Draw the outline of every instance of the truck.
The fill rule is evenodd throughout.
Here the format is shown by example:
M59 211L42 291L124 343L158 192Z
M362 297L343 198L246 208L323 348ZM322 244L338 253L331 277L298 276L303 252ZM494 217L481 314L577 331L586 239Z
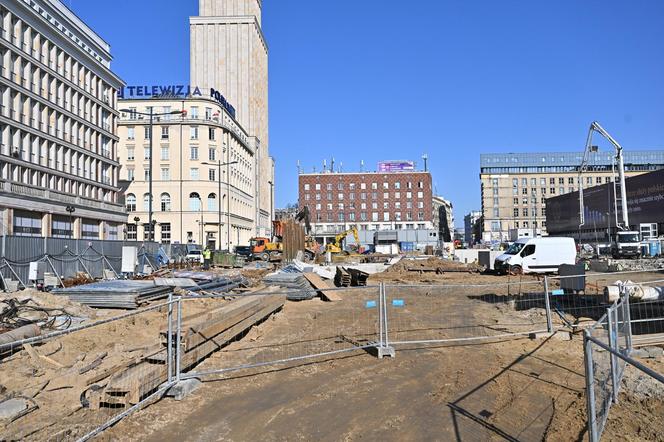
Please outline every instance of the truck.
M521 238L511 244L504 253L496 257L494 264L494 270L500 274L508 273L514 275L533 273L557 273L560 266L564 264L575 265L577 252L574 238L556 237L537 237L535 238Z
M611 245L611 254L614 259L621 258L639 258L641 255L640 233L637 231L632 231L627 230L623 231L617 231L615 238Z

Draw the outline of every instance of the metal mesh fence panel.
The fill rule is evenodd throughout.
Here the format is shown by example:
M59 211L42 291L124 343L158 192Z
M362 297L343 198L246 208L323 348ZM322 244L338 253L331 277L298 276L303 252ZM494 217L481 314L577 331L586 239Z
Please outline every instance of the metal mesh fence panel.
M144 309L122 314L106 319L91 319L72 317L60 317L39 335L39 327L35 325L31 329L15 330L18 340L0 344L0 377L3 389L0 393L0 405L6 418L0 421L0 440L35 440L66 441L84 439L94 436L110 425L161 396L169 385L169 369L173 372L168 349L160 340L158 330L168 330L170 302L166 301Z
M389 344L428 343L497 338L530 333L547 331L546 301L543 280L522 283L482 285L385 285L386 296Z
M324 357L346 352L362 350L366 351L378 345L380 321L379 313L380 286L334 290L344 300L336 303L315 300L304 303L292 302L285 303L286 297L293 295L292 291L286 292L257 293L237 298L227 305L220 307L213 319L188 315L186 310L197 303L204 302L206 298L183 298L182 305L185 310L181 326L180 365L184 378L220 375L241 370L278 365L286 365L298 361ZM288 319L299 316L306 319L305 327L293 328ZM197 357L214 351L213 355L202 364L197 365Z

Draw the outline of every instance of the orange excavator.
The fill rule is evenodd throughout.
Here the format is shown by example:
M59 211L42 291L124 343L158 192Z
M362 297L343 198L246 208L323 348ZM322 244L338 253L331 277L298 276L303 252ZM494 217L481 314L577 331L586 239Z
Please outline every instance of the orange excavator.
M255 237L250 240L251 251L253 259L259 259L265 261L281 261L283 252L283 238L284 232L283 223L279 220L272 221L273 227L273 238L261 237ZM311 228L308 207L305 206L296 216L295 219L300 222L304 221L305 227L305 248L304 252L306 260L313 260L320 252L320 245L308 234Z

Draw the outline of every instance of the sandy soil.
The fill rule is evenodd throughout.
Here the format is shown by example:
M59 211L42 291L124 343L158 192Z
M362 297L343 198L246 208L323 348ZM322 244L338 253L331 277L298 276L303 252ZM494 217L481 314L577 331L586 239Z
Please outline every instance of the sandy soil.
M541 279L530 276L510 277L453 272L424 274L398 270L372 276L368 283L386 282L391 341L458 339L447 343L397 345L396 358L377 359L371 351L359 350L257 368L237 370L204 376L201 388L181 402L166 398L127 418L100 436L102 440L361 440L579 440L585 438L585 406L583 352L579 334L570 341L551 338L533 340L508 334L546 328ZM109 362L158 342L157 334L165 325L165 311L158 311L74 334L35 349L66 367L61 369L34 361L25 350L0 363L0 382L7 390L35 396L39 409L5 427L0 436L39 440L56 435L58 439L73 439L121 411L112 408L97 412L80 409L80 390L68 383L67 370L80 368L105 351ZM369 345L377 339L377 288L341 291L342 301L333 304L315 300L287 303L283 310L198 366L196 372L227 370L242 364L254 364ZM639 393L623 396L611 412L603 440L664 440L657 428L663 414L664 394L649 386L623 389ZM566 311L565 320L576 322L596 320L603 312L599 296L554 299ZM185 315L207 309L216 301L207 300L186 303ZM590 276L597 295L618 277ZM79 313L102 318L119 313L83 310ZM630 280L653 280L662 275L632 274ZM664 362L647 361L654 369L664 372ZM626 380L638 384L638 375L629 372ZM464 340L472 336L494 337L483 341ZM458 284L482 284L473 288L459 288ZM564 325L564 320L556 315L553 324ZM446 289L426 284L448 284Z

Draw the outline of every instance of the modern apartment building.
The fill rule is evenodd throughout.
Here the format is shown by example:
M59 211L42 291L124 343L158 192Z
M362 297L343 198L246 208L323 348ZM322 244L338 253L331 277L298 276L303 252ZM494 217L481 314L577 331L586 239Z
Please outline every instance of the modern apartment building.
M482 211L472 211L464 216L464 241L470 246L474 245L475 243L479 242L480 236L477 231L478 224L482 215Z
M438 236L441 241L449 242L453 240L454 232L454 224L453 207L451 202L443 198L444 197L434 195L432 198L432 217L434 228L438 230Z
M257 140L255 177L256 185L256 218L258 222L258 234L262 236L270 236L272 227L271 223L274 197L274 160L269 154L268 98L268 46L262 30L262 0L199 0L199 16L190 17L190 79L192 83L208 90L213 89L221 91L237 110L237 121L247 132Z
M299 175L299 207L308 206L314 235L319 242L326 243L337 234L354 225L360 230L433 229L432 180L430 172L407 172L373 172L351 173L334 172L314 173L303 173Z
M0 7L0 233L28 236L72 237L90 239L119 239L126 215L119 201L116 123L116 93L123 83L111 70L110 46L59 0L2 0Z
M539 229L542 234L546 234L546 198L577 191L580 184L585 188L611 182L614 178L614 152L599 151L590 154L587 171L579 178L579 170L583 152L509 153L487 154L480 155L480 173L483 223L482 230L482 241L503 241L508 239L510 228L524 228ZM624 157L626 176L634 176L647 172L664 168L664 151L626 151Z
M122 165L121 179L128 182L125 198L127 213L127 239L140 241L149 239L149 177L152 169L153 194L152 203L155 241L166 243L194 243L229 250L239 244L247 244L257 230L255 189L256 139L249 136L231 114L233 109L226 101L208 97L195 87L172 86L168 92L161 93L168 88L160 86L153 90L160 94L149 97L135 97L153 91L152 87L137 89L126 88L118 106L123 110L118 129L120 139L119 154ZM167 114L155 118L152 127L154 134L150 151L151 130L148 116L140 115L151 111L156 114ZM173 96L179 89L190 94L179 98ZM185 112L177 115L168 114L175 111Z

